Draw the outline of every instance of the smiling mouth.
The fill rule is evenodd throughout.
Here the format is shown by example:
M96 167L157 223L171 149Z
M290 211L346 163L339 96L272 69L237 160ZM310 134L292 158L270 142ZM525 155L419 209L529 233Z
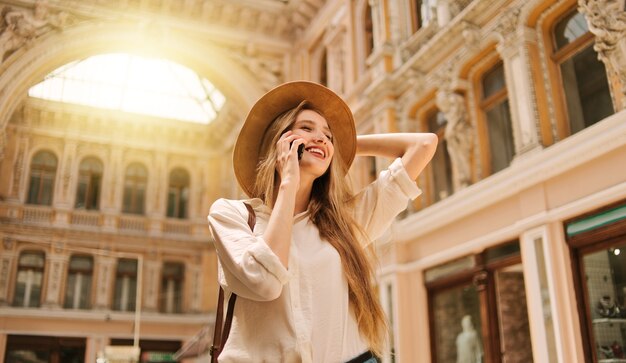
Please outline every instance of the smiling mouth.
M309 147L311 148L307 148L306 151L312 154L317 157L324 158L325 158L325 153L322 149L315 147Z

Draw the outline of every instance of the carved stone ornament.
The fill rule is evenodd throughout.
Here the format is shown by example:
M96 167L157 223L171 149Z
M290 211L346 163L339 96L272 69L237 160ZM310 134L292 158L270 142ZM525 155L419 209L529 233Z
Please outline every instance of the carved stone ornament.
M228 55L229 57L249 70L251 74L255 76L264 89L268 90L281 83L283 77L282 72L282 64L280 60L271 58L260 53L254 44L250 43L244 49L239 51L235 49L228 50Z
M610 74L617 76L621 84L621 94L626 97L626 11L624 11L624 0L578 0L579 12L585 15L590 30L595 36L595 41L594 50L598 53L598 57L606 66ZM625 108L626 104L621 104L619 109Z
M447 149L450 156L452 169L452 175L454 183L454 190L457 191L471 185L471 175L470 160L473 140L474 130L467 117L467 112L464 99L462 95L446 89L437 91L436 101L436 105L445 115L447 122L445 129L445 139L447 143Z
M64 12L52 14L49 10L47 1L41 0L35 3L33 10L15 9L11 7L7 7L3 8L0 14L0 64L4 61L8 55L23 46L28 44L41 35L52 29L62 29L65 25L68 19L68 14Z
M495 31L499 39L497 49L503 58L507 58L514 54L516 50L516 45L518 42L518 36L516 36L516 32L519 22L519 16L521 12L520 8L517 7L511 8L505 11L500 19Z

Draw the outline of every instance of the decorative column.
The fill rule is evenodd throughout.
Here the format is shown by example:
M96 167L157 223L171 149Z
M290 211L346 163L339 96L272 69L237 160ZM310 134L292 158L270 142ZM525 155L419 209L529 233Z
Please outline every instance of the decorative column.
M29 144L29 139L18 132L18 141L17 141L15 157L13 161L13 172L11 182L10 193L7 200L20 203L20 196L23 195L22 191L26 188L25 175L26 175L25 168L27 164L27 152Z
M344 93L344 77L345 73L344 69L345 51L345 26L332 26L325 35L324 42L327 48L328 64L328 87L339 94Z
M76 169L74 163L76 159L77 147L77 143L74 141L69 141L65 143L61 162L57 171L57 175L55 183L55 188L54 207L57 209L55 215L55 224L66 225L69 223L69 211L72 207L71 186L75 184L76 173L71 172Z
M122 163L122 157L123 151L121 148L113 146L110 152L108 163L108 168L105 168L103 177L102 188L101 207L103 214L103 229L109 231L114 231L116 228L116 217L121 211L121 202L123 188Z
M144 263L145 274L144 285L143 307L145 312L156 312L158 309L158 301L160 282L161 269L162 263L157 260L146 260Z
M454 192L457 192L471 184L471 155L475 131L473 126L467 116L468 114L465 104L464 97L448 88L438 90L436 97L436 106L444 113L447 123L445 127L445 139L451 163Z
M63 291L62 287L64 286L65 276L65 272L67 271L67 267L69 256L60 253L62 249L58 246L54 247L56 251L46 255L47 266L49 266L49 270L46 287L46 293L43 305L45 307L60 308L62 300L61 295Z
M457 0L437 0L436 7L436 18L438 26L441 28L445 27L460 11L460 7Z
M168 186L167 157L165 153L161 151L157 151L153 156L153 167L150 171L150 175L154 175L154 178L149 178L146 199L146 208L147 214L150 218L150 235L157 236L162 233L162 227L165 216L166 204L164 195Z
M9 288L11 284L11 272L12 272L17 259L17 254L15 251L15 243L10 237L4 237L2 243L2 250L0 256L0 306L6 306L10 304L9 297Z
M496 49L500 54L503 61L506 82L511 114L516 157L534 149L541 147L534 89L533 87L528 54L526 44L530 42L537 43L537 35L533 29L518 26L520 9L514 8L507 11L502 15L500 23L497 27L496 31L500 39Z
M389 16L388 2L384 0L368 0L372 11L374 46L372 54L368 57L367 62L372 71L372 78L374 83L386 74L392 72L393 68L393 58L394 50L391 41L389 26Z
M116 259L112 257L96 256L96 270L95 289L96 293L95 300L94 309L99 310L107 310L111 308L110 303L111 299L113 282L115 274Z
M197 264L191 265L186 265L185 274L185 278L187 278L191 281L187 284L190 290L189 297L190 295L189 306L189 313L197 313L201 312L202 295L202 291L205 286L204 286L201 266Z
M609 81L614 106L618 112L626 107L626 14L624 0L578 0L578 11L585 15L590 30L595 36L595 42L594 49L598 54L599 59L605 64Z

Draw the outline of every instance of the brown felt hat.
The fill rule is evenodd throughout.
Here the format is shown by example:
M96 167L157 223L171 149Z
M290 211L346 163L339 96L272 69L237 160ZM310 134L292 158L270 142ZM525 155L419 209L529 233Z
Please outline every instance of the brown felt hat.
M356 131L353 115L347 104L335 93L322 85L307 81L294 81L285 83L274 88L261 97L252 107L239 134L234 148L233 163L236 177L242 189L248 196L252 196L255 182L257 167L260 157L261 146L265 132L272 122L283 113L298 106L304 99L315 109L320 111L325 118L333 135L333 145L339 152L347 170L353 161L356 150Z

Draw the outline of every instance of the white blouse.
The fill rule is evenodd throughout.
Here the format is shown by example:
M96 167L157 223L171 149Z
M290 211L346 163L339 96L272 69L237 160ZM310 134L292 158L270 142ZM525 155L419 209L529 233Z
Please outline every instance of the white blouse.
M272 211L258 199L246 200L256 212L256 225L252 234L247 223L248 213L242 201L219 199L212 205L208 219L219 259L218 278L227 295L232 292L238 295L230 335L220 356L220 362L345 362L370 349L359 332L356 320L349 307L348 288L338 253L331 245L320 237L317 227L310 221L308 211L294 217L288 271L262 238ZM380 237L399 213L406 208L408 199L414 199L422 192L409 177L400 159L396 159L387 170L381 172L377 179L356 196L355 218L372 240Z

